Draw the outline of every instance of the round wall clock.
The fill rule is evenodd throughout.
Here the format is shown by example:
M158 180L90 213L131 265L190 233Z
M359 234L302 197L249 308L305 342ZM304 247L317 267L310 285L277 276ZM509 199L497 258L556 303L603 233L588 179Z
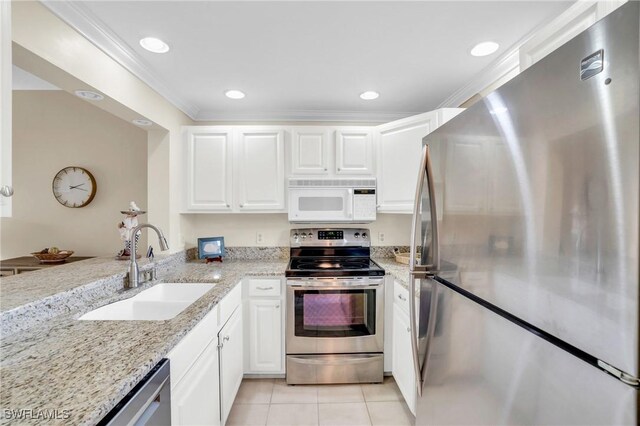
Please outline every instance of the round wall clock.
M73 208L79 208L88 205L93 199L96 193L97 186L94 176L87 170L81 167L73 166L62 168L55 176L52 183L52 190L55 197L58 202L66 207Z

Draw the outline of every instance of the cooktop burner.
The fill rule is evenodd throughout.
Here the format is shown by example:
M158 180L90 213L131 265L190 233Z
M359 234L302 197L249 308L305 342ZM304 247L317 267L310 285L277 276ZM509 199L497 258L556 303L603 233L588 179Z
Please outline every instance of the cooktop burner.
M307 228L303 229L290 229L290 261L285 273L287 277L315 278L367 277L385 276L385 271L378 264L370 259L371 252L369 239L370 231L364 228Z
M291 258L286 272L286 276L291 277L330 277L353 276L379 276L384 275L384 270L369 258Z

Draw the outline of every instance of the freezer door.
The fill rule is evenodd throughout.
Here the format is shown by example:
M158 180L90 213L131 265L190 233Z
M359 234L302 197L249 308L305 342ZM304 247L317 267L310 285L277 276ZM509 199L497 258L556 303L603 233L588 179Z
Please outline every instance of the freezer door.
M425 138L431 148L437 197L444 211L440 227L440 254L442 265L455 264L460 272L450 281L630 375L639 378L638 359L638 276L638 237L640 178L639 91L639 2L629 2Z
M434 336L431 340L423 393L417 402L416 425L503 425L507 424L528 425L588 425L637 424L636 412L637 390L623 383L488 309L441 284L437 284L439 300Z

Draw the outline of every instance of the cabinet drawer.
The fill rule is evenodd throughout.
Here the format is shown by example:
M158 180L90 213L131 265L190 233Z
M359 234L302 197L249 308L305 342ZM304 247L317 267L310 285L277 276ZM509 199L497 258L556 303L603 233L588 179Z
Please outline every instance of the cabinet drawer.
M281 293L281 279L249 279L248 281L249 297L274 296L279 296Z
M219 302L219 326L224 326L224 325L233 313L237 307L241 304L242 300L242 285L237 285Z
M408 315L409 313L409 293L407 289L397 282L394 282L394 303L398 306Z
M176 347L169 352L168 357L171 362L171 380L172 388L178 383L211 341L217 339L218 323L218 308L216 305L176 346Z

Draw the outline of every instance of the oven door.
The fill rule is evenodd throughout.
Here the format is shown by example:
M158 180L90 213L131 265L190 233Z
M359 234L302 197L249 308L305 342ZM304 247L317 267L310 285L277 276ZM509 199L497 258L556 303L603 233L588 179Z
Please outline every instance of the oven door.
M288 218L290 222L312 222L316 223L329 222L333 223L342 222L348 222L353 220L353 196L351 188L290 188L289 193L289 216Z
M337 279L313 280L287 280L287 331L286 342L287 354L368 353L383 351L383 322L384 302L383 279Z

